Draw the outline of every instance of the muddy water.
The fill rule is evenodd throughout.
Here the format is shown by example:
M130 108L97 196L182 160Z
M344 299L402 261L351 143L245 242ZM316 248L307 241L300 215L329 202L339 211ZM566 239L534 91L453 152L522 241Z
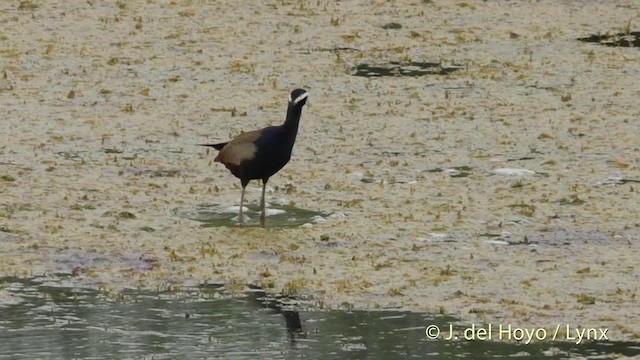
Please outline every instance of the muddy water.
M326 307L400 309L449 314L468 322L494 320L547 328L558 322L610 328L612 340L639 340L639 200L638 83L640 79L640 53L637 48L609 47L575 40L599 33L620 33L640 12L633 2L357 2L115 1L7 2L0 13L0 274L24 277L61 272L72 275L74 284L111 290L225 283L241 288L255 284L274 293L310 296ZM269 181L268 202L320 214L325 221L287 227L274 218L272 229L233 226L232 212L220 226L206 227L198 216L212 204L228 208L238 204L239 183L198 144L226 140L240 132L283 121L287 93L296 86L311 90L291 163ZM362 63L373 69L392 69L383 77L354 76ZM253 183L246 192L250 210L257 203L260 187ZM436 64L453 72L420 71L420 64Z

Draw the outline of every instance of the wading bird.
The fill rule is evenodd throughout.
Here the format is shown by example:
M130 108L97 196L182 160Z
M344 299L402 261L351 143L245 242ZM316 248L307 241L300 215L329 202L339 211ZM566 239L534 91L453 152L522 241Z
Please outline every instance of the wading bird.
M307 100L308 92L303 89L295 89L290 93L285 122L279 126L271 126L258 130L243 133L228 142L213 144L201 144L205 146L212 147L220 151L213 161L223 163L227 169L241 181L242 189L239 214L239 223L244 223L243 208L245 189L250 180L257 179L262 179L262 192L260 204L261 209L260 226L265 228L265 190L268 179L285 166L290 159L297 133L302 110Z

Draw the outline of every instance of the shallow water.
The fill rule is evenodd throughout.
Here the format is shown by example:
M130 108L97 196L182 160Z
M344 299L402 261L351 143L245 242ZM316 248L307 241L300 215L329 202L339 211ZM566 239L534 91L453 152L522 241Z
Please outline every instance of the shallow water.
M68 359L137 358L169 359L174 358L212 358L243 359L256 357L274 359L295 358L384 359L437 357L441 358L466 357L481 359L521 356L528 358L558 359L576 356L601 359L616 358L615 354L640 355L640 344L609 342L592 342L577 346L570 343L538 343L529 345L507 342L427 340L424 327L434 324L445 330L457 321L453 318L401 311L283 311L283 300L265 299L262 292L249 293L240 298L230 298L221 286L215 285L176 291L144 291L126 290L116 294L95 290L69 287L68 278L43 277L30 279L3 278L0 296L0 359L62 358Z
M204 227L213 227L224 226L228 227L249 226L259 226L260 210L259 205L245 205L244 210L245 222L243 226L238 223L238 214L239 206L230 207L216 204L205 204L187 208L177 208L172 211L174 215L185 218L202 222ZM266 220L268 228L275 228L294 227L309 223L310 224L321 222L325 220L323 213L287 205L268 205L266 211Z

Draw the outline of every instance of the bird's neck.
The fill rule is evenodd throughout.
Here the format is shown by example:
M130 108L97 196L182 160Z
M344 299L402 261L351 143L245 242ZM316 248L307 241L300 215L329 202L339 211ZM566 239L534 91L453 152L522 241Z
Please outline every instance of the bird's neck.
M283 125L283 127L289 131L293 132L294 134L297 133L298 126L299 122L301 116L302 108L297 106L289 106L287 112L286 119Z

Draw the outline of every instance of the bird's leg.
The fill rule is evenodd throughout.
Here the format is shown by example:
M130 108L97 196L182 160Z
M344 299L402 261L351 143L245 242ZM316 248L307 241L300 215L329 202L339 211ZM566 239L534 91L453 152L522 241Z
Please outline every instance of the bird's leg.
M240 202L239 217L239 223L242 224L244 223L243 208L244 199L245 193L246 185L243 184L242 189Z
M266 185L267 181L263 180L263 182L261 200L260 207L261 205L261 211L260 224L262 228L265 228L265 195Z

